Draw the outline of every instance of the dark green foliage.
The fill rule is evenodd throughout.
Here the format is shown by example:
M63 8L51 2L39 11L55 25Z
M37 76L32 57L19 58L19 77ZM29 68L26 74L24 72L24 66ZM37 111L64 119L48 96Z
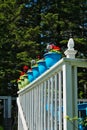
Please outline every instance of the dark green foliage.
M31 59L35 59L40 54L42 58L47 43L54 43L61 47L62 51L64 51L67 47L68 38L73 37L75 42L75 49L77 49L78 50L77 57L82 58L87 58L87 27L83 24L87 22L87 14L86 16L87 10L87 4L85 4L85 1L81 0L53 0L46 0L44 1L40 0L35 2L32 0L7 0L5 1L0 1L0 93L4 95L10 94L8 95L10 95L16 92L17 90L17 86L16 81L19 76L19 72L22 71L22 67L27 64L30 68L30 63Z
M9 94L10 95L17 91L17 86L16 81L19 76L19 72L23 70L21 68L25 65L31 66L30 65L30 61L32 58L36 58L36 57L39 53L39 45L40 47L39 41L40 29L39 29L40 27L33 24L33 22L38 20L32 19L33 18L30 13L29 15L30 9L25 8L25 3L22 3L22 4L14 2L14 0L10 0L0 2L0 41L0 89L1 94L5 95ZM30 21L30 23L27 22Z

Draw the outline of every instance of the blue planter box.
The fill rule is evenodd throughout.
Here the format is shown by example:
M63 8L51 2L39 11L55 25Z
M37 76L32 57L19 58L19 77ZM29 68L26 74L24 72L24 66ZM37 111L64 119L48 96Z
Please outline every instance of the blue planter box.
M37 62L38 66L38 67L40 74L44 73L47 69L46 63L45 60L41 60Z
M52 66L61 59L62 55L60 53L54 52L49 52L45 54L44 55L44 56L47 68L50 68Z

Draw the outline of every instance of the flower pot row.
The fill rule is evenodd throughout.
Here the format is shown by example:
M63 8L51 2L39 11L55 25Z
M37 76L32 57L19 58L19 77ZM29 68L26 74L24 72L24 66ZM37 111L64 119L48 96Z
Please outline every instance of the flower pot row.
M27 72L29 81L31 82L37 78L39 76L44 73L47 69L47 68L45 60L41 60L39 61L38 61L36 66L32 66L32 71L29 71Z
M60 60L62 56L61 57L61 53L53 52L47 52L49 53L45 53L44 56L44 60L40 60L38 61L36 66L32 66L32 71L28 71L27 73L29 82L31 82L36 79L36 78L42 74L48 69L51 67Z

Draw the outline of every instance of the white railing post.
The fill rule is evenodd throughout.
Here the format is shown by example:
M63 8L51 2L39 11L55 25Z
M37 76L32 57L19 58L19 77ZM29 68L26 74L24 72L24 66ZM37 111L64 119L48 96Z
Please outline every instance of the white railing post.
M62 118L62 106L63 108L62 99L62 81L61 70L59 73L59 130L62 130L62 123L63 125Z
M58 113L58 111L57 108L58 110L57 103L57 93L58 93L57 89L58 85L57 87L57 79L58 81L57 77L57 73L55 76L55 129L53 130L57 130L58 127L57 126L58 115L57 117Z
M43 112L45 111L43 111L44 107L43 102L44 104L44 100L43 96L44 98L44 93L43 84L41 84L41 130L43 130L44 126L43 124L44 122L44 116Z
M63 104L64 120L64 130L77 130L78 126L77 121L75 120L71 121L66 117L73 118L77 116L78 118L77 107L77 69L76 67L72 67L72 65L68 63L65 63L63 66ZM74 59L75 57L76 52L73 47L74 47L74 44L73 39L70 39L68 43L68 48L65 52L66 56L69 58L70 58Z
M47 103L48 111L48 120L47 118L48 122L47 120L48 123L48 127L47 125L48 129L49 130L50 130L50 80L48 80L48 99Z
M46 82L44 82L44 107L43 105L44 109L44 130L46 130L46 121L47 123L46 118L46 98L47 100L46 93Z
M73 104L74 106L73 101L74 95L73 91L72 80L72 70L71 65L67 64L63 65L63 106L64 120L64 130L70 130L75 130L75 128L73 129L73 125L72 122L70 122L67 118L68 115L70 118L73 118L73 116L77 116L78 115L73 115L74 112L73 107L74 107Z
M51 116L50 120L51 118L51 129L49 130L53 130L53 118L54 114L53 109L54 105L53 107L53 93L54 89L53 82L53 77L51 77L50 81L51 79L50 83L51 81L51 109L50 110Z

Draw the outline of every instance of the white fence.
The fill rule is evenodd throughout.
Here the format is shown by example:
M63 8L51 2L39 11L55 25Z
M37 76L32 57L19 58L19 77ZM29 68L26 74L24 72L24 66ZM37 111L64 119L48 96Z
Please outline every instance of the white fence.
M87 60L76 59L66 58L62 58L61 60L34 81L28 85L23 89L18 92L18 96L19 95L17 100L18 108L18 130L77 130L78 125L77 120L75 120L72 122L71 123L68 119L67 121L67 116L72 117L78 116L77 99L77 67L86 67L87 69Z
M75 56L76 52L74 49L74 43L72 38L71 38L68 43L68 48L65 52L65 56L66 54L67 58L63 58L48 70L34 81L28 85L23 89L18 92L17 105L18 103L18 130L77 130L78 128L78 124L77 120L73 120L71 121L66 117L68 117L72 118L78 116L77 89L77 67L82 67L87 68L87 60L83 59L84 60L79 59L75 59Z

